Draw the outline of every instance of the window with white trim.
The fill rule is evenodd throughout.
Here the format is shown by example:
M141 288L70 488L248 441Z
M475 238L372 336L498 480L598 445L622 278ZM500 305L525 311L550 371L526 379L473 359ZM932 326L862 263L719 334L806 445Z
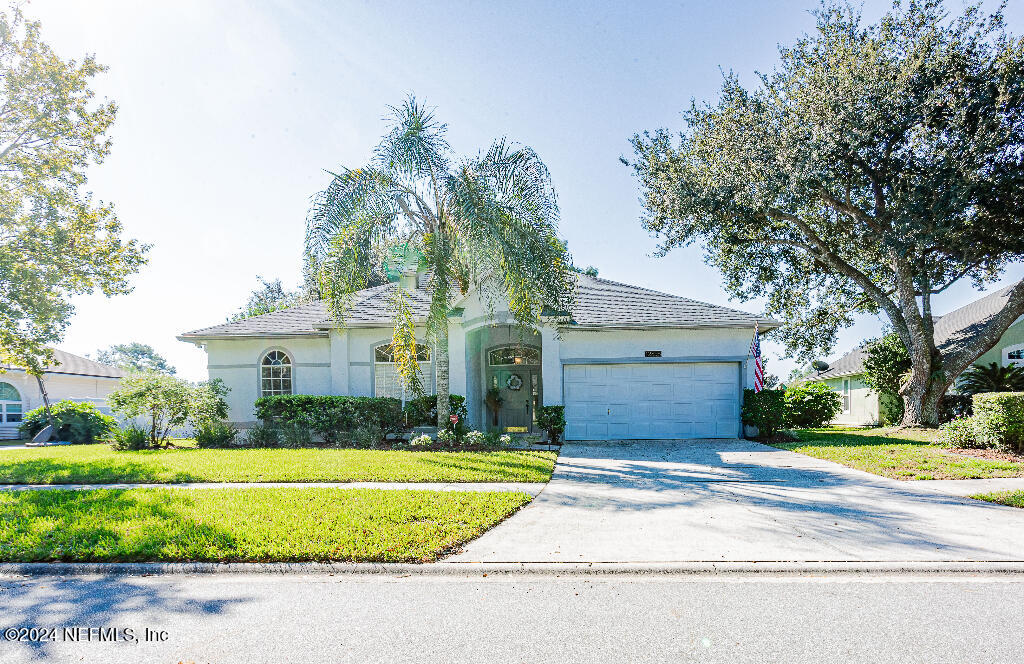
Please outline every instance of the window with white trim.
M261 396L289 395L293 393L293 386L292 361L288 354L279 350L271 350L264 355L260 364L260 392Z
M393 344L383 344L374 348L374 395L380 397L404 398L413 396L405 389L395 361ZM424 383L424 389L428 391L432 390L433 369L431 352L429 346L417 343L416 348L417 360Z
M1024 364L1024 345L1020 344L1017 345L1009 346L1003 349L1003 365L1005 366L1011 364Z
M843 412L849 412L851 404L850 393L850 379L843 379L842 404L842 408Z
M18 423L22 421L22 402L20 394L14 386L5 382L0 382L0 422L7 423Z

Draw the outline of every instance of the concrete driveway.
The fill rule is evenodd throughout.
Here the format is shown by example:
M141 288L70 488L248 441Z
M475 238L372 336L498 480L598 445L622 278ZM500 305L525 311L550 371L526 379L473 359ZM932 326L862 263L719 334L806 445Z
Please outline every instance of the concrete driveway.
M470 544L448 561L517 562L846 561L1024 561L1024 510L994 505L928 490L801 455L742 440L660 441L656 442L566 443L550 483L532 504Z

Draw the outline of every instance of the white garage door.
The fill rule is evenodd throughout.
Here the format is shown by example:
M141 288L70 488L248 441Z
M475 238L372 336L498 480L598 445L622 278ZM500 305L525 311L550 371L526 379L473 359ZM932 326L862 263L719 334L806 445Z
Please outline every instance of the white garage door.
M739 365L735 363L640 363L634 364L566 364L563 370L563 383L567 440L729 438L739 435Z

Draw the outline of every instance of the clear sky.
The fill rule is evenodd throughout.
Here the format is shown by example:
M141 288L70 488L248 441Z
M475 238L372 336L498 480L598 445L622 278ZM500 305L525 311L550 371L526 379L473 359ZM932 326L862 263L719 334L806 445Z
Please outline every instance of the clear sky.
M412 92L436 108L456 151L471 155L502 135L535 148L551 170L562 210L561 230L578 265L599 267L600 276L759 313L761 302L729 302L717 271L704 265L699 248L677 250L664 259L651 256L656 244L640 227L639 189L629 170L619 162L633 133L659 127L681 128L681 113L691 98L715 99L723 70L733 69L748 84L777 61L777 46L812 28L815 0L689 0L673 2L435 2L376 0L362 2L177 0L173 2L84 0L30 0L21 4L27 15L42 20L44 38L65 58L91 53L110 68L95 84L97 92L119 103L111 157L91 173L89 188L102 199L114 202L128 234L153 245L149 263L136 278L134 293L109 300L99 295L75 299L76 313L62 347L80 355L114 343L139 341L151 344L190 379L205 378L205 353L174 338L181 332L221 322L244 303L260 275L299 285L305 217L311 196L329 181L324 169L364 164L381 134L386 107ZM867 317L842 335L837 353L878 332L882 323ZM979 296L967 283L942 295L934 307L942 314ZM794 363L777 358L779 345L765 343L770 370L784 377ZM1024 32L1024 2L1012 2L1007 14L1011 31ZM881 15L890 3L866 0L863 11L870 20ZM1024 269L1014 265L1004 281L1024 277Z

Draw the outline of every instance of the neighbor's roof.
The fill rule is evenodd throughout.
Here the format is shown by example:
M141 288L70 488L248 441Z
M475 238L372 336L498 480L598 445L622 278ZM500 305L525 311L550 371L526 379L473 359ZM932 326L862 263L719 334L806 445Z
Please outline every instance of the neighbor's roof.
M939 350L945 353L957 350L964 342L977 334L1003 307L1016 283L983 297L936 319L934 323L934 339ZM863 372L863 362L866 356L866 346L861 346L844 355L831 365L827 371L814 375L813 378L830 378L858 374Z
M682 297L580 274L576 303L571 316L573 324L583 327L749 327L757 323L764 329L778 327L778 322L745 312ZM333 325L325 302L317 301L298 305L259 316L196 330L179 335L184 340L249 336L255 337L278 336L323 336ZM357 292L345 319L345 325L364 326L391 326L393 317L390 305L397 285L390 283ZM408 302L415 320L424 321L429 313L430 291L422 287L408 292Z
M101 363L57 349L52 349L55 361L53 365L44 368L44 373L98 377L121 378L128 374L122 369ZM4 370L23 370L23 368L10 365L3 365Z

